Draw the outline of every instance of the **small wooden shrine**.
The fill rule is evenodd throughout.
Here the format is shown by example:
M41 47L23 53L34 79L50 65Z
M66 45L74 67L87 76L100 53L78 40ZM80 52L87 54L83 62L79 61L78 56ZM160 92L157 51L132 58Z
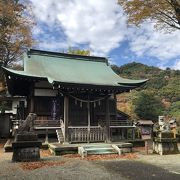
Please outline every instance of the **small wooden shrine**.
M124 122L117 119L116 100L116 94L131 90L144 84L148 80L131 80L122 78L115 74L109 65L107 59L103 57L85 56L67 54L43 51L31 49L24 56L24 70L20 71L4 68L9 92L12 95L26 96L27 100L27 104L26 113L37 113L37 119L35 123L36 128L48 129L52 128L61 130L61 135L64 142L86 142L111 141L113 135L116 131L119 132L122 139L127 129L133 130L134 126L129 122Z

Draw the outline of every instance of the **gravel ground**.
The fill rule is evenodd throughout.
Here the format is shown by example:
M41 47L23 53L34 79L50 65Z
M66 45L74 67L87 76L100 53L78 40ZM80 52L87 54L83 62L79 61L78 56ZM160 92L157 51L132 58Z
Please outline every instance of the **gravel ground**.
M142 162L148 163L156 166L161 167L164 169L168 170L170 172L175 173L173 174L178 174L180 177L180 154L172 155L163 155L163 156L152 154L150 155L139 155L139 159L138 157L137 161Z
M65 163L59 166L48 167L44 167L33 170L24 170L20 167L22 163L12 163L10 160L12 153L7 153L0 157L0 179L3 180L20 180L24 179L31 180L42 180L46 179L59 180L86 180L106 179L109 180L114 178L122 180L126 180L120 173L108 172L106 168L100 164L95 163L95 161L80 160L78 157L78 159L74 158L54 157L46 157L42 158L44 163L44 161L50 162L48 161L61 162L65 162Z
M25 163L11 163L12 153L4 153L2 148L0 148L0 180L20 180L24 179L31 180L45 180L54 180L95 180L99 179L108 180L112 179L123 180L179 180L180 178L180 155L169 155L165 156L153 155L143 155L143 153L138 153L138 157L130 160L126 159L100 160L93 161L83 160L76 156L72 157L66 157L62 156L60 157L50 156L47 152L43 152L42 157L42 163L57 162L61 164L58 166L45 166L37 169L31 170L26 170L22 168Z

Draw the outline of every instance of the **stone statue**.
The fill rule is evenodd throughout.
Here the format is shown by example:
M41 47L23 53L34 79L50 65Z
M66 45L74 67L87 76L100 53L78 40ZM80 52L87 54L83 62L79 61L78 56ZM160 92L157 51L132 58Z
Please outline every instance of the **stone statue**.
M42 144L42 142L40 141L38 141L38 137L36 133L34 131L34 121L36 118L36 114L30 112L25 121L23 121L21 125L20 125L14 141L12 144L13 154L12 161L15 162L19 162L36 161L40 159L40 148Z
M36 118L37 117L36 114L32 113L29 113L29 114L26 119L27 120L23 121L23 123L19 126L18 130L18 134L30 134L34 132L34 121Z
M164 116L159 116L159 122L158 120L159 127L159 131L157 131L157 134L155 138L154 136L153 143L153 151L161 155L168 154L172 154L179 153L178 147L177 145L177 141L176 137L175 137L173 132L171 132L170 127L170 123L169 123L164 120Z
M164 116L159 116L159 121L158 122L159 126L159 130L162 132L170 132L170 126L166 121L165 123Z

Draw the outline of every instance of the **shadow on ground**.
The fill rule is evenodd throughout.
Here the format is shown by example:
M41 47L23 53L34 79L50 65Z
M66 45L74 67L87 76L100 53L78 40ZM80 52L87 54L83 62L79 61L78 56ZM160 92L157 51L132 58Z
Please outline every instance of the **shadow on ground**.
M140 162L130 161L105 161L101 162L96 162L106 168L108 172L114 173L117 174L117 173L128 179L135 180L178 180L180 179L180 175L171 173L164 169L157 167L156 166Z

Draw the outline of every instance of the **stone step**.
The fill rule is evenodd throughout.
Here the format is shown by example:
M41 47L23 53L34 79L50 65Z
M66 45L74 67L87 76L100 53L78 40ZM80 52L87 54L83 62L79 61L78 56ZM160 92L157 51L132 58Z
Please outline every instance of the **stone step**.
M88 153L86 150L86 148L96 148L94 149L103 148L114 148L114 150L106 150L102 149L98 151L97 149L97 152L98 154L103 154L104 151L104 154L113 154L117 152L117 154L122 155L120 154L132 152L132 146L134 146L130 143L116 143L114 144L98 143L74 144L65 144L53 143L49 143L49 148L53 154L58 156L59 155L67 154L78 153L83 157L83 153L85 158L86 155L88 155ZM93 154L97 153L94 151L90 151L88 152Z
M94 155L92 154L96 155L99 154L97 155L106 154L120 154L120 152L119 148L115 145L111 145L107 144L109 145L102 145L86 146L82 146L78 148L78 150L79 154L83 157L82 158L89 155Z
M72 144L67 144L67 145L56 143L52 144L54 143L49 143L51 144L48 144L49 149L53 155L58 156L66 154L77 154L78 152L78 147L76 145Z
M116 144L118 148L122 150L123 153L128 153L132 152L133 144L131 143L123 143L121 144Z
M101 155L106 154L117 154L117 152L116 152L112 150L113 151L89 151L91 152L87 151L88 156L89 155L100 155L103 154Z
M122 143L120 144L115 144L120 148L132 148L133 146L133 144L131 143Z
M108 147L94 147L88 148L84 147L85 150L89 152L90 151L96 151L100 150L98 151L105 150L105 151L108 150L106 151L110 150L114 150L114 148L110 147L106 148Z

